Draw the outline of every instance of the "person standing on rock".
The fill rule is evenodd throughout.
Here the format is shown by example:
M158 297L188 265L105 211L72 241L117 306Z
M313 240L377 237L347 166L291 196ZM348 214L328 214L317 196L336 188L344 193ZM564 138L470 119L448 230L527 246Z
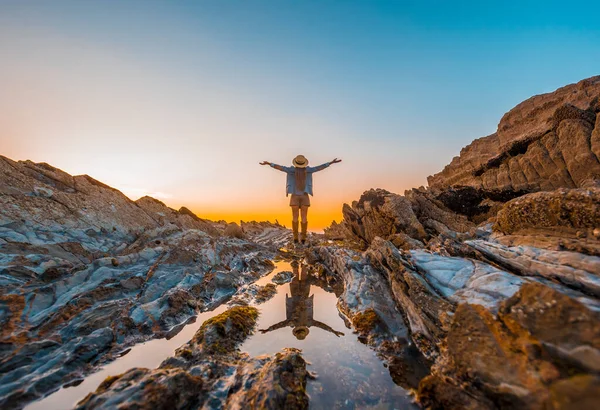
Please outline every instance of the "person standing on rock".
M312 174L328 167L332 164L342 161L336 158L331 161L315 167L309 167L307 158L302 155L297 155L292 161L293 167L288 167L279 165L266 161L260 162L259 165L269 165L274 168L287 174L286 187L286 196L291 195L290 201L290 205L292 209L292 226L294 243L298 243L298 237L299 213L301 217L301 235L300 239L303 244L306 243L308 222L307 219L308 208L310 205L310 200L309 195L313 195L312 188Z

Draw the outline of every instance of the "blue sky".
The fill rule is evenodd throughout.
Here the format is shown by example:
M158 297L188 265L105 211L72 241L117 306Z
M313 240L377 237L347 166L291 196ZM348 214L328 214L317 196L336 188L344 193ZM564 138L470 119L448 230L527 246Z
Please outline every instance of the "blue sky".
M4 156L48 162L74 173L87 173L124 189L163 193L167 203L189 205L200 213L244 214L246 208L261 209L265 191L274 208L286 207L285 197L280 198L283 182L255 164L262 159L285 163L298 152L319 163L339 156L345 160L336 171L330 170L315 182L327 218L366 189L377 186L398 192L426 183L425 177L440 170L471 140L494 132L502 114L526 98L600 73L600 2L575 2L287 1L181 1L177 2L129 1L0 1L0 51L5 58L0 71L0 87L9 91L0 96L0 142ZM234 206L238 195L251 199L241 210ZM223 206L224 194L232 205Z

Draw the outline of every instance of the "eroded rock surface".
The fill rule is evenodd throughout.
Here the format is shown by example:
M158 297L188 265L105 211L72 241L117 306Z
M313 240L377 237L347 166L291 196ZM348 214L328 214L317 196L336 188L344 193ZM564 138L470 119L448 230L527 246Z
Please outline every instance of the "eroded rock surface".
M370 243L377 237L393 240L404 249L415 249L424 247L423 242L440 233L446 233L452 235L456 232L462 233L474 228L474 224L467 216L454 213L449 209L436 197L434 193L424 189L414 189L410 191L406 191L404 196L379 189L364 192L359 201L354 201L351 207L345 203L342 210L344 217L342 228L335 226L331 229L338 231L342 229L347 232L351 239L357 239L365 245Z
M568 231L581 238L588 237L594 237L594 230L600 226L600 188L582 188L580 189L560 189L548 192L540 192L522 196L509 202L499 210L494 227L494 230L507 234L512 234L526 229L563 228L562 235Z
M370 264L365 254L335 246L318 246L313 249L311 258L325 267L321 273L322 279L343 284L344 289L338 301L338 307L350 326L356 330L360 339L374 348L387 364L394 382L406 389L415 389L419 382L429 371L430 362L410 340L410 332L404 321L402 313L395 301L392 293L393 289L376 268Z
M481 305L461 304L455 312L455 318L444 344L443 356L437 363L432 374L421 383L418 394L420 402L426 406L450 408L495 408L499 407L536 408L562 408L555 405L561 402L568 404L565 408L584 408L579 405L596 402L599 397L597 367L600 356L600 316L573 299L544 285L530 283L523 286L515 295L504 302L499 313L495 315ZM584 388L578 388L580 395L576 398L568 393L557 394L557 390L564 390L567 385L579 386L583 382Z

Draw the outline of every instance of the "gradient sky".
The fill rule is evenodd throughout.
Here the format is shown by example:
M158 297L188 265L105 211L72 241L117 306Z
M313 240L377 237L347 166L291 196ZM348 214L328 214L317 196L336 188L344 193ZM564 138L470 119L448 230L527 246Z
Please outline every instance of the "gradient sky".
M309 221L316 230L341 217L341 204L357 199L364 190L377 186L396 192L426 184L426 176L437 172L474 139L494 132L502 115L524 99L600 73L600 2L505 1L501 2L367 1L4 1L0 0L0 154L15 159L49 163L73 174L87 174L121 190L133 199L149 194L176 208L185 205L203 217L228 220L275 219L290 225L284 174L258 164L262 159L288 165L295 154L304 153L314 165L339 157L344 161L316 175Z

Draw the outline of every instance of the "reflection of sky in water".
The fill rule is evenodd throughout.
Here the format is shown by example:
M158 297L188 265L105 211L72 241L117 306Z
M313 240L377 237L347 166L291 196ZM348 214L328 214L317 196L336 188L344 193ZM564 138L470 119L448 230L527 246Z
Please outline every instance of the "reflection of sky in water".
M290 326L274 330L264 334L258 331L241 346L241 350L247 352L252 356L275 353L286 347L301 348L303 356L310 364L308 369L318 375L317 380L308 382L307 390L311 398L311 408L363 408L373 406L379 408L411 408L411 403L404 389L394 384L388 370L369 347L359 342L356 334L346 327L337 309L337 298L334 293L329 292L313 284L310 288L310 295L314 295L314 319L326 324L337 331L343 332L344 336L338 337L328 331L312 326L308 335L304 340L298 340L293 334ZM290 295L290 284L285 284L278 287L278 293L270 300L259 306L261 312L258 323L257 329L265 329L286 319L286 293ZM287 263L279 263L275 272L282 270L292 270ZM269 282L273 274L260 280L258 284L264 285Z
M102 367L99 371L87 376L82 383L76 386L61 389L41 400L32 403L24 408L28 410L65 410L73 407L89 393L94 391L103 380L109 376L121 374L132 368L138 367L145 368L156 368L167 358L174 355L176 349L191 340L204 321L227 310L228 306L222 305L214 310L199 314L195 322L184 327L182 331L170 339L155 339L133 346L127 354Z
M314 296L314 319L324 323L336 330L343 332L345 336L337 337L333 334L313 326L305 340L297 340L289 326L263 334L258 331L241 346L241 350L248 352L252 355L273 354L286 347L302 348L304 358L310 363L309 370L318 374L318 380L309 382L307 390L311 398L311 408L348 408L359 407L396 408L400 409L410 407L405 391L393 383L388 371L370 348L360 343L351 330L347 329L336 308L337 297L314 284L310 289L310 294ZM95 390L106 377L120 374L134 367L155 368L167 358L174 355L176 349L189 341L204 321L226 310L228 306L222 305L213 311L199 314L196 321L184 327L182 331L169 340L157 339L133 346L127 354L115 360L87 377L79 385L61 389L44 399L30 404L26 410L63 410L72 407L89 393ZM278 293L270 300L259 306L260 314L257 329L262 329L286 319L285 295L290 293L290 284L278 285ZM277 262L275 271L255 282L261 286L271 282L271 278L279 271L292 269L289 263Z

